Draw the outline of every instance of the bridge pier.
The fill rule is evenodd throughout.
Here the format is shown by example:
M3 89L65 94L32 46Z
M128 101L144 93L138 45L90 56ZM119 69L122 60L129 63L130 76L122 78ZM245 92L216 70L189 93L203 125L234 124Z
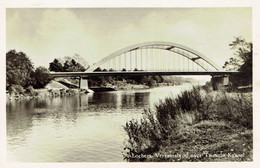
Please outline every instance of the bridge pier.
M214 90L223 90L228 88L230 84L229 79L229 75L214 75L213 77L212 75L211 81L213 89Z
M88 89L88 80L85 78L79 77L79 88L82 89Z
M90 89L89 89L88 85L88 81L87 78L79 77L79 89L84 89L86 93L93 93L94 91Z

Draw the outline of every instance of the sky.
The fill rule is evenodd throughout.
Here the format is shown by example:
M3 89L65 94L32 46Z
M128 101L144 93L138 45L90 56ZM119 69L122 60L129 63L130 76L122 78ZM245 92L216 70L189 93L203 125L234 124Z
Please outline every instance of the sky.
M49 67L49 63L53 61L54 59L77 54L84 58L91 65L97 62L103 58L116 51L131 45L143 42L154 41L165 41L172 42L184 45L196 50L210 58L220 66L223 66L225 61L232 57L234 52L230 49L229 44L233 41L235 36L241 36L252 43L252 12L251 8L73 8L66 8L62 9L54 8L8 8L6 15L6 46L7 52L11 49L24 52L33 62L35 67L42 66Z

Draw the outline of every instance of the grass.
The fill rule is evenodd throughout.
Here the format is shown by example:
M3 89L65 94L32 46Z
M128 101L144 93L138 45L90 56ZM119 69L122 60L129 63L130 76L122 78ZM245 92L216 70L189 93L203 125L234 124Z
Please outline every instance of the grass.
M141 120L132 120L126 123L124 128L128 136L125 146L124 155L125 160L130 161L252 161L252 130L253 126L252 105L252 93L207 92L199 87L194 87L192 90L183 92L175 98L168 97L158 103L155 111L145 110L144 114Z

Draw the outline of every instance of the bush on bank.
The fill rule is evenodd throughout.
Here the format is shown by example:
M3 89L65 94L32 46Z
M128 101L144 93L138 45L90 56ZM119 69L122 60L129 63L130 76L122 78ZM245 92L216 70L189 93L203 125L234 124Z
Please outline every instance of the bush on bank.
M225 142L224 137L232 133L236 136L240 130L252 130L252 96L251 94L216 92L207 93L199 87L194 87L192 90L183 92L175 98L168 97L156 105L156 111L145 110L141 120L132 120L126 123L124 128L128 136L124 151L124 158L128 161L145 161L150 160L146 157L155 154L170 147L172 151L187 152L191 152L192 146L187 146L187 144L197 146L202 149L206 145L213 145L217 149L220 144ZM244 141L249 145L247 153L250 153L252 145L250 142L253 138L249 132L248 138ZM155 160L154 158L149 161L166 161L163 159ZM170 161L178 161L178 159L172 159L167 160ZM203 157L196 160L203 161ZM231 140L225 140L229 142Z
M52 78L50 77L48 69L44 67L37 67L35 70L33 64L29 58L25 53L21 52L16 52L16 50L10 50L10 51L6 53L6 89L12 94L23 94L27 93L27 90L32 94L33 89L29 87L38 88L44 88L46 84L50 82Z

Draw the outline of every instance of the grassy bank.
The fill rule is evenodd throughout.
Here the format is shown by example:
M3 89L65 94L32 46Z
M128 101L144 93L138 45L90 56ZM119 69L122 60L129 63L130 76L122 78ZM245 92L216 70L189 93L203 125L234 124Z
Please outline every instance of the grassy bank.
M157 104L155 111L145 110L144 114L141 120L134 120L127 122L124 128L127 132L128 138L125 145L124 158L128 161L252 161L252 118L252 93L246 93L207 92L200 88L193 88L193 90L185 91L175 98L166 98Z

